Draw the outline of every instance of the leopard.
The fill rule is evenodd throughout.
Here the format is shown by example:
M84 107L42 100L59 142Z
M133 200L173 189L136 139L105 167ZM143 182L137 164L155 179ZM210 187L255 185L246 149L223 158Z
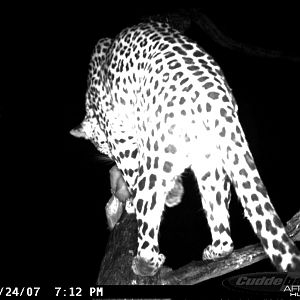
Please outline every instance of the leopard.
M300 271L300 251L287 234L283 224L272 203L255 163L238 116L238 108L235 98L222 70L214 58L195 42L165 22L150 21L137 24L123 30L114 38L100 39L94 49L90 63L87 84L84 120L76 127L70 131L72 135L90 140L100 152L106 155L114 162L126 184L136 216L138 232L138 248L132 260L132 269L135 274L141 276L154 276L164 264L165 257L159 250L158 236L165 205L172 207L180 203L184 191L180 175L188 168L194 173L201 197L202 206L210 229L212 242L203 251L202 256L203 260L218 260L231 254L234 249L229 221L229 205L231 198L231 186L235 189L237 197L243 208L244 214L249 221L264 250L278 271Z

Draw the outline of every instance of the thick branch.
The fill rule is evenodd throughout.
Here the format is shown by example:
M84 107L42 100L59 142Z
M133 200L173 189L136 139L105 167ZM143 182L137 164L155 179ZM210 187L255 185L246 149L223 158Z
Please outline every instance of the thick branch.
M131 269L132 259L136 255L137 247L137 229L136 214L127 214L125 209L120 221L116 225L110 235L106 250L105 256L102 261L99 274L98 276L97 285L134 285L136 284L141 285L145 284L150 285L157 285L161 284L158 274L152 277L144 277L136 276Z
M228 257L215 261L203 262L205 261L192 262L187 265L180 268L165 275L162 279L162 284L196 284L209 279L223 275L244 267L248 266L264 259L267 257L261 245L259 243L254 245L250 245L240 249L236 250ZM300 241L300 211L287 223L286 230L289 236L295 241Z
M113 285L167 285L193 285L212 278L220 276L233 271L253 264L267 257L260 244L251 245L235 251L228 257L215 261L194 261L174 271L169 271L165 267L153 277L141 277L134 274L131 269L132 258L136 254L137 244L137 225L135 215L124 212L119 224L112 231L109 239L105 256L102 262L97 282L98 285L110 284ZM286 227L287 232L294 241L300 241L300 210L288 223Z

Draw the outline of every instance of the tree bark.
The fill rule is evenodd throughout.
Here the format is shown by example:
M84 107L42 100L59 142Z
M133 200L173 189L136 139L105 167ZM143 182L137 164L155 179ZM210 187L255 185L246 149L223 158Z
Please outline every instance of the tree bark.
M125 209L122 217L113 230L110 235L106 250L106 253L101 264L100 271L98 276L97 285L194 285L209 279L220 276L250 265L267 258L266 254L260 244L250 245L240 249L236 250L229 256L215 261L194 261L174 271L164 267L154 276L150 277L143 277L135 275L131 268L132 260L136 253L137 249L137 224L135 214L127 214ZM293 241L300 241L300 211L287 223L286 230Z
M150 277L143 277L135 275L131 269L132 259L136 255L137 247L137 229L136 214L128 214L125 209L122 216L110 234L105 255L102 261L99 274L98 276L97 285L136 285L134 284L143 285L157 285L161 284L160 272L154 276Z

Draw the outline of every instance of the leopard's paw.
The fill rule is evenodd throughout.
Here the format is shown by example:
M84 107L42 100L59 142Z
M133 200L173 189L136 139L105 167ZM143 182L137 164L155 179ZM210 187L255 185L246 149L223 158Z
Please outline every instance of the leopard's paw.
M203 252L202 259L205 260L215 260L220 258L225 257L231 254L232 253L234 248L233 245L231 245L225 248L226 247L216 247L212 245L208 245L204 250Z
M165 260L165 256L162 254L158 254L156 261L147 260L139 256L134 257L132 263L132 267L133 271L136 275L143 276L152 276L156 274L159 269L163 264Z

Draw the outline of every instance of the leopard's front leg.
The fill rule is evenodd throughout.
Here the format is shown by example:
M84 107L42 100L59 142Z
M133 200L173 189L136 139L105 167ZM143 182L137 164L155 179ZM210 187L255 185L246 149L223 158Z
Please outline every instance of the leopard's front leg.
M137 254L133 260L132 267L135 274L142 276L153 276L165 261L165 256L159 253L158 236L162 213L164 208L164 203L165 195L161 194L156 191L146 193L142 191L138 191L134 200L134 204L137 218L138 232L138 245ZM138 186L142 187L145 180L141 179Z
M135 274L142 276L153 276L163 264L165 260L165 256L159 252L158 236L161 218L164 208L166 196L168 192L169 187L163 186L162 181L158 181L155 174L153 174L153 170L150 169L142 174L140 172L134 192L134 204L136 213L138 229L138 244L137 255L133 258L132 268ZM141 170L145 170L145 167L141 166Z

